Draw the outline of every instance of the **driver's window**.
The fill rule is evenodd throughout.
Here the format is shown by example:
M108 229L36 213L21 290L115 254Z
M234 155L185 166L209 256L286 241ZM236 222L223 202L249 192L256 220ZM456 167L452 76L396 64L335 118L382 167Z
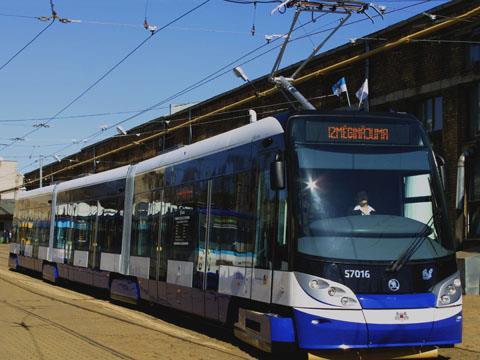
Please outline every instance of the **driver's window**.
M421 222L426 224L430 221L431 223L432 213L432 207L430 186L429 181L430 181L428 173L420 175L406 176L404 179L404 193L405 197L404 206L404 216Z

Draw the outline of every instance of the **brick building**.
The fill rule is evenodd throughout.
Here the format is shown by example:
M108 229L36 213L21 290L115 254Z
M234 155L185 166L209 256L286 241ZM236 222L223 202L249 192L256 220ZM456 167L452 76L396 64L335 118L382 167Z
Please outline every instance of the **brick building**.
M464 246L480 237L480 151L476 150L480 124L480 4L476 1L452 1L429 11L431 16L422 14L319 55L303 70L295 86L320 109L333 109L345 106L344 99L324 96L331 93L331 86L342 76L346 76L352 99L354 93L368 76L370 86L369 111L396 111L413 113L423 122L432 139L437 153L446 160L447 199L459 242ZM259 118L289 108L285 100L265 76L253 81L257 93L247 84L166 117L158 118L129 130L127 135L110 138L85 148L61 162L43 166L44 184L68 179L143 160L175 147L194 142L249 122L248 108L256 109ZM457 163L465 152L465 197L463 210L456 210ZM25 174L27 188L37 188L39 172L38 170ZM280 72L288 77L299 64L284 69Z

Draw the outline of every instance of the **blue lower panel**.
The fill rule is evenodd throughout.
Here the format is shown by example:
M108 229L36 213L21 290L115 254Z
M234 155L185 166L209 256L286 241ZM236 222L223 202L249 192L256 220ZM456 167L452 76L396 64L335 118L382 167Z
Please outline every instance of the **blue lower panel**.
M303 349L329 349L390 347L440 345L453 345L461 342L462 332L462 318L461 313L446 319L438 321L412 324L365 324L334 320L311 315L295 309L294 316L299 347Z
M300 348L305 349L336 349L348 347L352 348L367 347L367 329L366 324L341 321L318 317L298 310L294 310L294 317L297 330L298 343Z
M269 316L270 321L270 325L271 341L274 342L286 342L291 343L295 342L295 333L293 319L291 318L278 317L274 316Z
M462 312L452 317L439 321L435 322L433 326L433 330L429 341L438 345L450 345L457 344L462 342Z
M407 324L368 324L369 338L369 347L390 346L414 346L426 344L429 340L433 325L432 321L427 323Z
M111 289L110 289L112 297L118 296L127 299L131 299L136 302L140 297L138 284L134 281L130 279L114 279L111 284Z
M360 294L357 296L363 309L393 309L430 308L435 306L436 298L433 293L420 293L416 294L385 295L368 294L364 295Z

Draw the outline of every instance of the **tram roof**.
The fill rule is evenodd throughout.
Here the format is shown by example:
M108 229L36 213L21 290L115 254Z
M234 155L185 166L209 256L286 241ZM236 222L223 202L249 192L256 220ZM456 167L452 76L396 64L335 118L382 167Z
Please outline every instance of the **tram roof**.
M263 119L206 139L157 156L138 163L136 170L137 175L143 173L172 164L176 164L227 150L239 146L253 142L257 140L280 134L284 132L283 127L275 117L268 117Z
M257 140L283 133L283 127L275 117L268 117L257 121L229 131L157 156L146 160L136 164L136 174L144 173L159 168L166 166L180 163L223 151L253 142ZM54 185L21 193L18 198L25 198L53 192L55 188L59 192L93 185L115 180L126 179L129 168L133 165L127 165L122 167L91 175L71 180Z
M46 194L50 194L54 191L55 185L49 185L49 186L38 188L33 190L27 191L18 192L17 195L16 200L22 200L20 199L35 197L40 196Z

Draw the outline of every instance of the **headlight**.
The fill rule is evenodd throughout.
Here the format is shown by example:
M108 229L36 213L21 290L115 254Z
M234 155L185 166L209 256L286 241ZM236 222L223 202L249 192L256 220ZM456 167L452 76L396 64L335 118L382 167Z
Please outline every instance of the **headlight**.
M357 302L356 300L349 297L342 297L341 300L341 304L344 306L354 306L358 303Z
M459 272L456 273L443 280L438 283L433 287L432 292L436 295L437 299L436 307L441 307L448 306L457 302L461 298L462 292L460 277Z
M340 308L357 309L361 308L359 303L354 293L346 286L328 279L324 279L316 276L295 272L295 276L299 284L304 291L313 298L324 303Z
M313 279L309 281L309 287L312 289L324 289L329 287L329 285L327 282L320 279Z

